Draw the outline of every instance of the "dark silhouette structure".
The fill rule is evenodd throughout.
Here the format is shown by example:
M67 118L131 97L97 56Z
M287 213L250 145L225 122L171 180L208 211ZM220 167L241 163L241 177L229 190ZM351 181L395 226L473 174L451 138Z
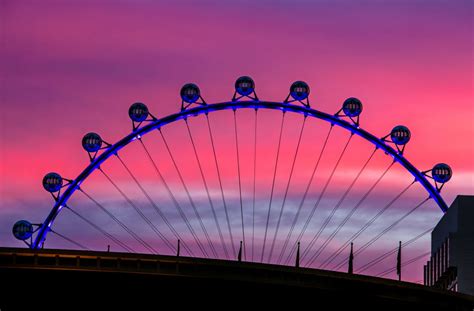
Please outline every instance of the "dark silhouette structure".
M124 253L60 250L38 250L11 248L0 248L0 273L2 284L0 307L4 310L32 307L49 300L48 309L56 307L64 310L66 306L89 307L106 302L107 306L133 304L136 310L139 305L167 306L174 305L178 307L191 306L197 309L233 309L237 306L251 308L261 304L268 306L281 306L288 304L294 308L299 305L313 308L319 306L327 310L450 310L471 310L474 306L474 297L411 283L337 272L264 264L193 258ZM55 305L55 301L59 296L62 300Z
M424 267L424 284L435 287L464 293L474 295L474 228L473 224L474 218L474 196L460 195L456 198L432 232L431 253L430 259Z

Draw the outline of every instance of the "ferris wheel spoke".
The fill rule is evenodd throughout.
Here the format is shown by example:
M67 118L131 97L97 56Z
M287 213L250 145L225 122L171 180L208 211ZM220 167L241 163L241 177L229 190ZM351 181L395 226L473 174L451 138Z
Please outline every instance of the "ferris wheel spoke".
M211 198L209 190L204 174L200 160L198 156L196 147L189 125L187 119L185 119L185 122L194 153L199 169L202 180L207 194L208 199L214 219L217 228L220 239L225 255L228 260L229 256L227 249L221 229L217 216L212 199Z
M312 248L318 240L320 236L332 219L337 211L340 207L352 189L355 184L358 180L370 162L373 158L378 149L376 148L370 155L349 186L334 207L331 212L325 220L320 228L317 233L308 245L308 246L302 257L303 260L306 255L308 255ZM331 240L331 234L324 242L316 251L314 255L308 260L307 266L311 265L319 256L323 252L325 248Z
M126 232L140 244L151 252L154 253L154 252L150 246L137 234L125 224L121 221L115 216L107 209L90 195L83 189L79 187L79 191L83 194L97 206L105 213L115 222L121 226Z
M163 184L168 194L172 200L175 207L177 208L178 212L193 236L194 240L198 244L196 237L188 219L184 213L179 203L172 192L168 184L161 173L156 163L150 153L148 149L142 139L138 140L141 144L156 173L160 180ZM188 254L194 257L194 253L177 231L172 225L167 218L163 213L162 217L165 222L176 238L182 243Z
M243 257L245 261L246 259L246 245L245 232L244 215L243 211L242 190L241 182L240 161L239 149L238 136L238 132L236 116L236 110L233 111L234 123L235 144L236 148L237 167L238 177L239 194L240 204L241 221L242 235L242 241L243 241L242 245Z
M349 244L359 237L366 230L386 211L405 193L410 189L413 184L415 184L416 180L413 181L399 193L387 204L373 217L361 228L347 240L345 244L349 243ZM332 270L336 270L346 264L347 261L348 260L344 259L338 263Z
M380 182L383 178L393 166L396 163L393 160L390 164L383 172L374 183L356 204L346 216L342 222L338 226L330 236L330 242L337 234L347 222L358 209L361 205ZM319 267L324 268L334 260L340 253L344 249L349 245L352 240L350 239L345 243L348 243L343 245L326 259Z
M110 177L102 168L99 168L99 170L114 187L121 195L127 202L152 229L161 239L161 233L157 233L159 232L150 220L133 202L123 191ZM142 239L140 237L140 240L145 247L151 252L154 253L158 253L152 246Z
M301 141L305 126L307 117L305 114L304 117L301 128L300 130L296 148L291 167L289 176L287 181L284 195L282 205L281 205L278 219L271 246L268 258L268 262L270 262L272 257L276 240L280 226L281 220L284 210L291 181L293 175L294 169L300 146Z
M183 187L196 217L200 224L202 230L205 236L213 254L217 257L217 253L202 220L202 218L199 213L192 198L177 164L165 137L161 129L159 129L159 132L165 145L165 146L174 166ZM204 256L209 257L208 253L200 242L198 236L195 237L199 242L200 247L202 252L203 252Z
M332 170L323 188L320 193L316 202L313 207L309 216L307 219L305 224L298 237L297 241L300 241L303 236L305 233L313 217L315 212L319 206L320 203L331 181L349 145L353 137L353 133L351 133L342 151L339 156L337 161ZM305 255L308 250L309 244L308 246L303 253L303 257ZM291 253L287 260L288 263L292 255Z
M398 251L399 247L397 246L391 250L379 256L367 263L362 266L356 271L355 272L359 274L363 272L377 264L387 258L391 255L396 253ZM401 244L402 249L403 248L415 242L429 233L435 228L431 227L418 235L415 237Z
M253 194L252 215L252 241L251 256L252 262L254 259L254 250L255 242L254 244L255 236L255 216L256 194L256 178L257 156L257 140L258 118L258 109L255 109L254 126L254 139L253 160Z
M270 199L267 214L265 231L263 240L263 244L261 256L261 262L263 262L263 258L264 256L267 236L270 217L273 200L274 190L279 159L281 144L283 130L285 118L285 112L283 112L280 128L277 150L275 163L273 175L271 188Z
M70 243L75 245L85 250L90 250L89 248L83 245L68 237L55 231L52 229L50 229L51 232L61 238L69 242Z
M125 251L130 252L135 252L134 250L123 242L94 223L82 215L78 212L68 206L66 206L67 210L68 210L81 219L87 223L95 229L111 240L120 247L122 247Z
M309 180L302 198L300 202L296 213L293 219L291 226L284 243L278 259L278 264L280 264L282 260L289 242L303 206L313 181L314 177L319 165L321 159L324 152L333 129L333 125L331 125L327 134L324 142ZM292 254L294 249L296 249L297 241L291 251Z
M401 263L401 267L403 267L411 264L430 255L431 253L431 251L429 251L422 254L412 258L411 259ZM395 268L390 268L377 274L376 277L382 277L388 275L388 274L396 271L397 270L396 266Z
M231 248L233 253L233 257L236 258L235 244L234 241L232 230L230 223L228 211L223 188L221 175L218 162L212 131L209 118L207 114L206 115L206 119L212 148L214 160L216 168L218 179L224 210L228 229L229 233L229 236L231 244Z
M374 237L369 241L366 243L355 252L354 255L358 255L364 251L378 240L384 235L390 231L397 225L407 217L423 205L429 200L432 198L428 197L415 206L414 207L391 224L381 232Z
M155 211L160 217L164 219L165 218L163 213L161 210L153 200L136 176L133 173L120 156L117 154L116 156L119 161L125 169L147 199ZM153 230L167 245L174 253L176 250L175 246L166 237L162 232L158 230L158 229L149 218L145 217L148 221L147 222Z

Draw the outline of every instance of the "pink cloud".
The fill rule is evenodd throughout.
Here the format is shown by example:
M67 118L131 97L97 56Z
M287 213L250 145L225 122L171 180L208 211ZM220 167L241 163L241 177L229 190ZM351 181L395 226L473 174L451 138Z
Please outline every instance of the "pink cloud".
M113 143L131 131L126 109L135 101L144 101L157 117L179 111L178 89L187 81L198 83L207 102L228 101L232 96L234 80L241 74L250 74L256 82L259 98L271 100L283 100L292 81L299 79L307 81L312 91L310 98L312 107L335 114L345 97L356 96L363 101L362 127L382 137L396 124L406 124L413 133L405 155L420 169L428 169L438 162L448 162L454 170L453 179L443 190L448 205L457 194L474 192L474 183L472 107L472 18L467 2L429 4L424 2L383 4L369 1L365 5L355 6L350 1L331 4L296 2L234 4L230 2L202 5L124 2L112 6L108 2L53 4L18 3L8 0L1 13L5 20L4 47L0 52L0 61L5 73L1 91L3 108L1 116L0 182L2 226L2 240L8 245L16 243L10 237L9 226L18 218L30 218L38 223L45 216L51 203L40 184L43 175L51 170L73 179L87 165L88 159L80 145L81 136L90 131L98 131L106 141ZM217 153L220 160L225 194L232 204L232 218L237 233L240 219L237 188L235 151L231 111L210 115L216 138ZM264 226L281 115L274 111L259 114L259 169L257 177L257 197L263 201L258 214L260 226ZM184 126L182 122L164 129L184 177L197 201L203 204L203 215L212 222L205 191ZM308 122L304 145L300 151L289 193L292 212L296 208L327 130L327 124ZM361 140L353 140L350 154L344 158L328 191L324 211L331 209L373 148ZM252 199L253 111L238 111L244 201L248 210ZM220 205L220 191L204 117L189 120L212 195ZM275 188L279 201L285 189L301 120L301 116L288 116ZM375 209L395 195L412 178L397 165L367 204L361 207L361 215ZM332 138L310 193L305 214L315 201L347 137L347 133L339 131ZM152 151L166 179L185 206L189 208L183 189L158 135L152 133L144 139ZM124 150L123 156L151 191L161 186L141 149L136 145ZM345 212L351 207L389 162L383 155L378 155L340 208ZM141 194L114 158L104 166L138 201ZM120 204L113 201L117 194L97 174L84 184L110 204ZM399 205L402 210L426 194L418 187ZM154 193L157 199L172 204L161 187ZM432 205L431 214L423 214L435 223L440 214ZM278 201L271 216L274 222L280 207ZM381 225L391 223L389 217L381 221ZM426 243L415 250L426 250ZM419 273L411 269L415 280ZM219 204L219 216L224 217Z

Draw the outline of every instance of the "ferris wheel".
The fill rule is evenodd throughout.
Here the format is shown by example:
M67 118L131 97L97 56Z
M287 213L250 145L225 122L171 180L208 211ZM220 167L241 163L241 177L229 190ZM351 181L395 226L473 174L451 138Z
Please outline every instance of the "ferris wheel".
M143 102L131 104L128 113L132 126L131 132L113 144L94 132L87 133L81 140L90 162L73 180L54 172L44 175L43 188L53 196L54 204L49 214L38 225L22 219L13 225L13 235L33 249L43 248L48 237L58 237L74 247L93 249L112 244L117 251L175 255L229 259L281 264L292 264L296 255L305 266L340 270L347 262L342 256L354 241L361 241L354 255L362 253L388 233L397 229L409 216L429 202L445 213L447 206L439 192L452 176L452 170L447 164L439 163L427 170L418 170L404 155L412 133L402 124L381 135L374 135L363 129L360 121L363 105L359 99L352 97L346 99L335 113L325 113L312 107L309 100L310 88L304 81L294 81L283 101L264 101L257 96L254 82L248 75L237 79L231 101L212 103L205 101L198 86L190 83L183 86L180 92L181 108L179 112L160 118L156 117ZM398 190L375 210L349 229L345 228L375 196L384 179L396 166L407 174L407 185ZM408 193L416 186L423 199L390 216L389 225L378 224L379 228L363 240L364 235ZM356 157L350 150L356 140L366 148L367 155L360 156L360 169L351 172L340 169L347 156ZM361 273L395 253L390 250L359 267ZM432 230L433 224L404 240L403 246L414 243ZM107 184L114 194L114 199L93 194L95 188ZM56 224L66 213L76 221L57 229ZM385 165L370 169L371 163L382 159ZM88 181L95 176L103 180L90 187ZM117 177L108 169L111 162L120 173ZM334 181L339 178L346 181L334 189ZM370 170L372 176L362 183L362 176ZM71 225L76 233L74 237L65 232ZM263 119L270 128L259 126ZM88 208L81 208L80 203L86 201ZM329 147L333 141L340 149ZM77 238L78 229L85 238ZM72 201L79 196L83 197L77 203ZM359 195L349 200L354 191Z

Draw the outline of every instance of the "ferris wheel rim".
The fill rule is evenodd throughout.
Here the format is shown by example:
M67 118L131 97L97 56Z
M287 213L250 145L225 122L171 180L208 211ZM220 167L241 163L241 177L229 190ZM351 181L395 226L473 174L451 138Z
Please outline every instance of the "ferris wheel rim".
M329 114L312 108L308 106L301 105L284 102L278 102L254 100L246 101L232 101L210 104L203 104L190 108L184 109L177 113L175 113L150 121L146 125L136 128L130 133L115 143L105 148L103 152L95 158L91 160L90 164L73 180L72 179L63 193L59 195L52 209L39 229L38 233L30 247L33 249L39 249L43 243L53 224L63 207L65 207L69 199L86 179L108 159L119 151L135 140L140 138L145 135L166 125L193 116L205 115L216 111L246 109L260 109L279 110L285 112L289 112L302 114L306 117L313 117L320 120L328 122L332 126L336 125L357 135L381 149L386 154L392 156L394 160L404 167L423 187L444 213L447 211L448 207L437 188L430 183L423 172L419 170L399 151L393 148L382 139L361 128L358 124L347 121L336 115Z

